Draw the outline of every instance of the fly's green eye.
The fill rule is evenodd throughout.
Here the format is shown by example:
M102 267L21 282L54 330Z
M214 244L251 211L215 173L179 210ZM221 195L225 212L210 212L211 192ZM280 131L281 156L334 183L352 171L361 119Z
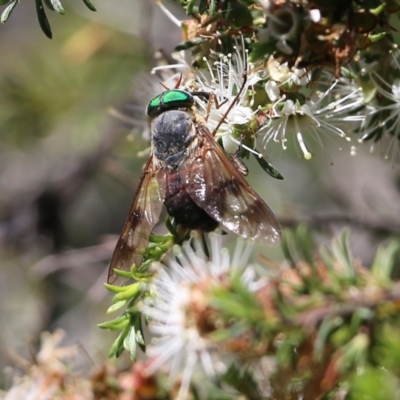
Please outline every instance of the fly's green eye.
M150 101L147 107L146 111L147 115L151 116L155 116L159 113L160 105L160 99L161 95L158 95Z
M187 92L180 90L172 90L165 92L162 96L162 101L164 106L173 108L176 106L181 106L183 107L192 105L194 101L192 95Z
M191 107L194 103L193 96L189 93L182 90L175 89L166 91L152 99L148 104L146 112L150 117L154 117L166 111L181 108L187 108Z

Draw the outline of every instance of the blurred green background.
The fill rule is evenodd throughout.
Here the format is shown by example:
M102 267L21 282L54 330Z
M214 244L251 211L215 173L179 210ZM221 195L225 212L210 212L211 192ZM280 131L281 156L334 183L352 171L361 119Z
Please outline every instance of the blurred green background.
M113 247L126 217L146 157L138 156L149 144L141 135L147 123L143 113L146 103L153 95L154 79L150 75L154 50L162 49L169 53L181 40L179 29L170 22L152 0L96 1L96 14L86 10L79 0L65 2L66 16L47 12L53 31L53 40L47 39L38 26L33 3L25 2L18 5L6 25L0 27L0 323L0 368L10 364L9 351L28 356L31 341L35 342L40 332L60 327L66 330L70 344L79 342L91 357L105 358L114 335L98 329L95 324L107 320L105 313L111 298L103 286ZM286 226L293 226L302 221L310 222L320 243L328 241L345 226L351 227L353 252L367 265L379 244L400 230L399 168L382 159L378 147L373 155L369 154L369 145L357 146L355 158L350 156L350 146L358 144L355 137L352 143L328 138L323 149L314 146L315 157L310 161L301 160L293 149L283 153L277 146L272 163L286 177L285 181L275 181L251 161L249 180ZM138 121L134 125L115 117L110 107ZM281 253L278 249L262 250L268 256L281 261Z

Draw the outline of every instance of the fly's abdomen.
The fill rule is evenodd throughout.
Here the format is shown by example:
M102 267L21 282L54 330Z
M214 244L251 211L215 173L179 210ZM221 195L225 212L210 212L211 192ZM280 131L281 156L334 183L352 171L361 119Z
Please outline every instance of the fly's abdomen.
M187 193L182 186L179 171L170 171L167 175L167 179L166 194L164 204L169 215L174 218L175 223L183 226L188 229L199 229L203 231L208 232L215 230L219 224L194 202Z

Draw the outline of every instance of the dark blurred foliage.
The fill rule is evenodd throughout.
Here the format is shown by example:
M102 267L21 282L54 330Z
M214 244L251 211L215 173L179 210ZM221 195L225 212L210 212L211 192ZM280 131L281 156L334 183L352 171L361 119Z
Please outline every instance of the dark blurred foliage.
M74 326L70 340L91 341L93 348L101 345L96 343L96 314L86 309L88 302L94 307L106 294L101 285L103 273L111 253L113 241L101 239L104 234L117 233L124 220L135 183L139 176L143 160L134 155L147 145L138 133L137 140L133 141L133 127L111 116L108 109L112 107L124 110L134 106L133 93L134 74L144 69L149 60L143 42L134 36L123 33L99 22L85 20L71 9L67 9L68 19L58 18L56 34L52 41L43 36L30 14L32 10L28 6L18 8L6 25L1 27L0 101L0 318L3 328L0 334L0 368L9 363L4 352L21 346L26 348L28 338L45 329L52 329L56 326ZM81 309L70 322L68 311ZM109 159L113 159L118 168L107 167ZM92 252L86 250L86 246L94 246ZM144 104L138 103L137 108L142 109Z

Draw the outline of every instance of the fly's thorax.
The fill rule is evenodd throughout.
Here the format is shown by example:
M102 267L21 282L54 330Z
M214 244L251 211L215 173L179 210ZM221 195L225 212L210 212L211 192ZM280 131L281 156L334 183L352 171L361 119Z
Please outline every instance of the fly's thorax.
M183 159L185 159L189 154L188 148L196 136L196 133L193 114L190 112L178 110L169 110L159 115L151 121L151 125L152 143L155 156L161 161L164 162L166 167L170 169L176 169Z

